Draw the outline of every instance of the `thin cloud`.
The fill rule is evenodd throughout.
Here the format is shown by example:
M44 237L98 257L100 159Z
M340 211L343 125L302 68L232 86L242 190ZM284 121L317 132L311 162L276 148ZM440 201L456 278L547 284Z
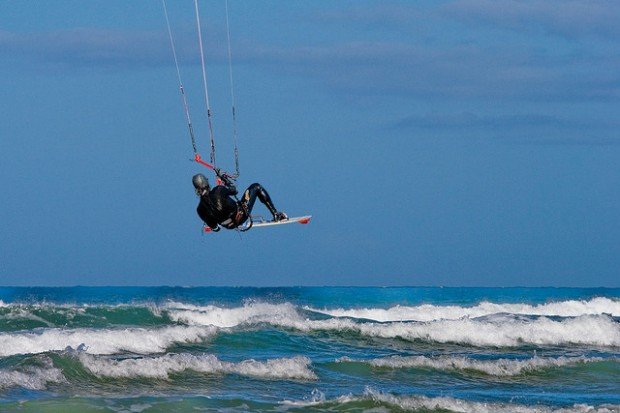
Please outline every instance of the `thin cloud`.
M620 122L616 121L588 119L577 119L551 115L530 113L511 115L482 115L469 112L447 113L429 113L422 115L410 115L391 122L387 125L388 129L396 132L423 133L427 136L490 137L524 143L602 145L620 145L620 137L616 136L611 132L620 129Z
M423 115L414 115L408 116L397 121L392 124L392 128L401 128L408 129L412 128L429 129L453 129L457 130L470 129L477 130L499 128L518 128L545 127L575 129L586 129L591 127L591 123L572 119L567 119L555 116L536 114L504 115L480 115L469 112L462 112L458 113L431 113Z
M491 99L507 101L617 101L620 97L620 53L613 51L578 47L569 42L560 51L542 42L522 42L522 38L507 37L505 42L486 42L479 39L466 42L447 36L441 42L425 43L420 36L404 33L399 39L359 37L353 40L334 39L313 45L311 37L303 41L276 44L251 38L236 38L234 48L234 64L247 64L277 76L289 74L314 80L333 93L351 96L396 96L414 99L446 98L451 99ZM166 30L147 32L82 28L60 31L28 34L0 32L0 51L12 61L19 59L35 64L54 64L81 67L116 67L128 70L172 65L171 55ZM581 9L578 2L569 1L565 11L553 11L536 3L524 1L498 0L506 9L484 0L459 0L443 6L434 6L423 10L408 3L337 11L324 15L323 19L351 17L350 23L363 25L374 19L372 11L382 10L380 21L400 21L405 25L411 16L426 13L429 22L440 21L447 32L456 29L445 20L445 13L462 16L477 22L481 20L517 22L542 9L540 19L560 27ZM198 63L195 33L188 28L177 32L176 42L182 65ZM218 43L219 36L208 35L209 60L216 63L225 61L225 47ZM618 30L608 24L599 9L608 2L600 0L594 2L597 6L584 21L590 24L601 23L605 32ZM432 24L428 24L426 37L441 36ZM620 6L612 6L610 15L614 16ZM503 17L502 10L509 16Z
M525 46L485 47L474 44L457 44L440 48L409 44L402 42L350 42L327 45L282 48L266 47L255 47L245 55L247 61L259 65L266 65L273 71L288 71L304 76L314 77L323 82L330 88L353 94L369 94L396 95L423 98L433 97L476 98L497 98L513 100L615 100L620 98L620 55L600 55L585 53L568 55L534 54Z
M589 1L575 0L550 0L546 1L518 0L457 0L442 7L443 11L468 23L475 24L485 23L517 31L531 30L533 28L541 29L546 32L569 38L574 38L578 36L590 35L606 37L616 42L620 33L620 3L615 0L593 0Z
M73 67L105 68L112 67L128 69L134 68L167 66L172 64L172 56L168 37L166 31L134 31L110 29L84 28L74 28L72 29L33 33L21 33L0 31L0 52L14 60L19 59L34 64L52 64ZM194 34L187 31L180 31L175 42L181 62L196 63L198 54L197 41ZM219 61L223 60L225 54L216 47L211 47L211 59ZM208 36L209 42L213 42L212 36Z
M338 9L318 12L310 17L312 20L320 22L342 24L359 24L385 28L394 28L394 25L402 25L411 26L412 23L428 17L427 12L411 3L402 4L381 2L372 6L354 5L345 9Z

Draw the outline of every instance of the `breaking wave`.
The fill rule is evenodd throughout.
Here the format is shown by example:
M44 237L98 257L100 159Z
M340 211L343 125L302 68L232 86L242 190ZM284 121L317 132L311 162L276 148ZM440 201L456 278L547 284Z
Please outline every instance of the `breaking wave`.
M169 317L174 321L197 325L211 325L219 327L232 327L248 323L274 322L283 321L292 317L299 318L299 314L295 306L289 303L280 304L260 303L247 303L241 307L229 308L225 308L214 306L196 306L179 303L168 303L165 308Z
M374 367L395 369L406 368L429 368L439 370L471 370L494 376L513 376L551 368L563 367L605 361L605 359L598 357L561 357L553 358L535 357L527 359L510 359L480 360L459 356L441 356L437 357L415 356L393 356L389 357L367 360L356 360L346 357L336 360L340 362L365 362Z
M61 370L53 367L48 367L46 368L30 366L21 370L0 370L0 388L19 387L32 390L41 390L45 389L48 383L62 383L67 381Z
M37 331L5 333L0 333L0 357L22 354L32 354L63 350L69 347L76 349L83 348L86 352L94 354L112 354L124 351L143 354L163 352L174 343L190 343L202 341L214 335L217 331L216 327L206 326L170 326L166 327L150 329L144 328L105 329L45 329Z
M432 397L413 395L397 395L381 392L367 388L362 396L347 395L330 400L326 399L323 393L314 390L309 400L299 401L286 401L282 402L283 407L317 407L325 405L339 407L364 403L365 411L373 408L382 407L391 409L395 408L407 411L440 412L471 413L618 413L620 405L607 405L593 406L582 404L577 404L567 407L558 407L539 405L530 406L512 403L484 402L471 401L449 397ZM372 402L375 406L367 406L365 402Z
M347 310L342 314L335 311L330 317L299 308L290 303L277 304L250 302L238 307L198 306L172 302L157 306L148 304L123 307L120 315L116 306L111 310L98 307L98 311L60 306L79 315L83 311L92 311L101 320L110 320L120 316L127 322L131 316L144 317L148 313L148 318L139 320L149 325L124 328L109 326L102 328L69 328L45 327L0 333L0 357L21 354L39 353L83 346L91 354L112 354L124 351L145 354L163 352L174 343L190 343L203 341L223 329L242 329L247 326L266 324L279 328L308 332L323 331L380 338L493 347L517 347L525 345L583 345L607 347L620 347L620 324L609 315L596 313L620 314L619 301L605 298L597 298L587 301L566 301L535 306L523 304L499 304L483 303L475 307L438 307L434 306L396 307L386 310L372 309L373 314L359 313L366 310ZM434 312L423 316L431 321L390 321L382 322L363 320L372 316L381 319L380 311L393 312L405 308L411 309L432 308ZM47 320L34 313L22 312L23 307L2 303L0 307L8 317L23 317L33 320L40 318L41 324ZM557 318L546 315L521 315L532 312L561 314ZM476 319L471 316L487 313L493 313ZM405 318L406 312L398 313Z
M210 374L236 374L253 377L273 379L285 379L314 380L318 377L309 368L311 361L306 357L279 358L265 361L247 360L235 363L219 360L215 355L168 354L158 357L150 357L118 360L99 357L79 352L78 357L81 363L93 374L100 377L129 378L145 378L168 379L171 374L178 373L188 370Z
M500 304L488 302L483 302L473 307L449 306L438 306L429 304L417 306L395 306L387 309L375 308L345 309L319 309L308 307L306 308L311 311L328 315L334 317L346 317L384 322L395 321L429 321L445 319L459 319L465 317L476 318L501 313L528 315L570 317L575 317L583 315L595 315L608 314L616 317L620 316L620 300L603 297L597 297L590 300L572 300L535 305L525 304Z
M620 347L620 325L607 315L585 315L557 320L543 316L535 318L506 315L491 316L484 319L474 319L468 318L440 320L425 322L391 322L381 323L365 322L348 318L334 318L319 320L304 317L292 304L247 304L242 307L228 309L216 307L198 307L179 310L170 310L169 316L173 320L191 325L211 325L221 327L228 327L256 323L268 323L275 326L294 329L305 332L314 331L327 331L350 332L376 338L398 338L411 341L421 341L445 343L455 343L478 346L514 347L526 344L535 345L564 345L569 344Z
M464 413L617 413L620 406L606 405L596 407L582 404L559 408L547 406L531 406L508 403L490 403L471 401L447 397L403 396L398 396L390 394L382 393L367 389L365 396L377 402L382 402L406 410L417 410L446 411Z

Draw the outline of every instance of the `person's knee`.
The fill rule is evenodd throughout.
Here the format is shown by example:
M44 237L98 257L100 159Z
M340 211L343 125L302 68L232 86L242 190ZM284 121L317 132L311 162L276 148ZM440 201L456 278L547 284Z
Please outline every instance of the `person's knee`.
M262 186L258 183L254 183L249 186L248 190L253 191L258 191L262 190Z

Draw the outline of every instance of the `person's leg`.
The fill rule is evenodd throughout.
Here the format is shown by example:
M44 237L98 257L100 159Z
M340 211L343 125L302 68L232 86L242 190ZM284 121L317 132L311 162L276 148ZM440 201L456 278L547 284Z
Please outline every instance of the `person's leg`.
M244 193L241 202L243 203L248 214L251 213L257 198L266 206L275 219L278 218L278 212L275 207L269 195L265 189L258 183L254 183L248 187Z

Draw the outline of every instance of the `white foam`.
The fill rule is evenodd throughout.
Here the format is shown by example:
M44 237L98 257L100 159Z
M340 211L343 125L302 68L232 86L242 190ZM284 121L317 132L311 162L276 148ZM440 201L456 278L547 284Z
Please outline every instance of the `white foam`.
M411 411L434 411L464 413L619 413L620 405L608 405L593 406L578 404L568 407L555 407L540 405L530 406L511 403L505 403L491 402L491 403L471 401L449 397L430 397L414 395L408 396L400 396L379 392L367 387L362 396L344 395L335 399L327 400L323 397L318 399L313 397L307 400L300 400L296 401L286 400L281 402L284 411L289 406L295 409L326 404L346 405L348 403L367 400L372 400L379 403L386 404L396 407L400 410ZM383 411L374 408L372 411Z
M375 308L345 309L341 308L335 309L319 309L307 307L308 310L336 317L347 317L359 319L365 319L383 322L394 321L430 321L444 319L459 319L465 317L475 318L500 313L531 315L573 317L584 315L592 315L609 314L616 317L620 316L620 300L603 297L597 297L590 300L572 300L533 305L520 303L516 304L500 304L488 302L483 302L475 306L468 307L454 306L439 306L427 304L418 306L395 306L387 309Z
M585 315L559 320L555 320L545 317L533 319L505 314L479 319L464 318L435 320L427 322L390 322L382 323L362 322L348 318L336 318L321 320L314 320L303 317L292 304L269 304L254 303L231 309L215 307L198 307L181 310L169 310L173 320L191 325L206 325L226 327L256 323L269 323L276 326L304 331L350 331L367 336L385 338L397 338L446 343L455 343L479 346L519 346L524 344L551 345L573 344L620 347L620 324L615 322L611 317L604 315Z
M555 358L535 357L521 360L513 359L478 360L460 356L441 356L437 357L415 356L392 356L390 357L380 358L367 361L371 366L396 369L403 368L430 368L440 370L473 370L495 376L512 376L534 371L551 368L567 366L603 361L603 358L593 357L561 357ZM355 361L359 362L365 360L353 360L346 358L338 361Z
M524 344L549 345L576 344L620 347L620 325L607 316L581 316L571 319L556 321L543 317L533 320L503 320L503 322L466 319L458 320L442 320L423 323L413 322L371 323L360 323L347 319L312 320L294 319L272 321L273 324L305 331L317 330L330 331L351 331L367 336L383 338L401 338L407 340L416 340L446 343L457 343L478 346L518 346Z
M79 352L78 358L87 369L97 376L121 378L132 378L141 377L163 379L168 379L170 374L191 370L202 373L213 374L231 373L254 377L273 379L292 379L313 380L318 378L309 368L310 360L305 357L299 357L272 359L267 361L245 360L238 363L223 361L212 355L170 354L158 357L148 357L133 359L116 360L102 357L97 357Z
M417 322L359 323L349 319L309 320L291 319L283 321L279 319L276 324L305 331L318 330L352 331L366 336L384 338L400 338L411 341L416 340L445 343L455 343L479 346L516 347L524 344L547 345L558 345L573 344L620 347L620 325L607 316L582 316L558 321L543 317L533 320L522 320L518 319L497 321L464 319L458 320L444 320L421 323Z
M490 403L470 401L448 397L403 396L399 396L378 392L371 389L366 389L365 396L374 400L396 406L404 410L428 410L432 411L437 410L464 413L617 413L620 409L620 405L604 405L596 407L583 404L577 404L570 407L557 408L548 406L533 406L521 405L510 403Z
M57 329L44 329L31 332L0 333L0 356L7 356L19 354L28 354L62 350L68 347L77 348L83 346L88 353L97 354L112 354L124 351L143 354L163 352L171 345L175 343L181 343L200 342L216 333L217 329L213 327L171 326L156 329L138 328L114 329Z
M34 321L39 322L49 327L54 327L54 324L42 318L23 308L17 307L12 307L9 313L0 316L0 319L11 320L30 320Z
M66 379L61 370L54 367L51 360L44 360L45 367L33 366L29 366L23 367L19 370L12 370L0 369L0 388L20 387L32 390L41 390L45 389L48 383L65 383Z
M291 317L298 318L298 314L294 306L289 303L280 304L258 303L247 303L241 307L227 308L223 308L215 306L196 306L177 303L171 303L167 305L167 311L169 316L173 321L186 323L192 325L210 325L220 327L232 327L247 323L252 323L271 322L281 320L285 320Z

